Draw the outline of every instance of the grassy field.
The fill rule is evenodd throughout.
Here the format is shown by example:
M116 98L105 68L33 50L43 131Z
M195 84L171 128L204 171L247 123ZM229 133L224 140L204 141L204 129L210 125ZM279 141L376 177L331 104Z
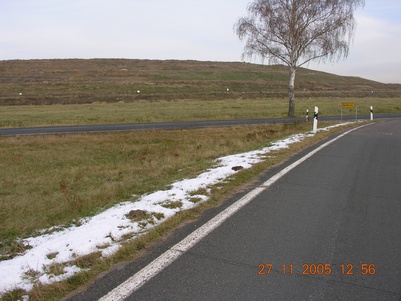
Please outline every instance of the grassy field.
M287 94L289 77L287 68L279 65L271 66L234 62L167 61L145 60L101 59L81 60L32 60L0 61L0 105L77 104L100 102L119 102L193 100L217 100L264 99L269 98L278 99L285 98ZM344 77L322 72L301 68L297 71L296 88L296 98L333 97L337 98L352 97L356 98L371 97L373 92L375 97L401 97L401 85L390 85L355 77Z
M126 103L101 103L74 105L64 105L6 106L0 107L0 127L22 127L56 125L75 125L109 123L134 123L180 121L238 119L257 118L282 117L287 116L288 106L286 99L235 99L225 100L203 101L199 100L163 101L145 101ZM319 108L320 116L340 115L341 109L341 102L352 102L358 105L358 114L368 114L370 106L374 107L375 113L392 113L401 112L401 98L371 98L324 98L302 99L296 100L296 115L301 117L305 116L306 109L309 109L311 117L316 104ZM355 109L343 109L343 115L355 115Z
M81 217L93 214L122 200L131 199L133 194L139 195L163 188L174 181L183 178L193 176L212 165L215 158L225 155L259 148L272 140L297 131L306 131L306 126L304 124L295 126L282 125L237 127L168 131L145 131L122 133L98 134L62 135L0 138L0 151L2 155L0 161L1 194L0 205L0 240L30 235L37 230L60 224L68 224Z
M132 123L195 120L261 118L286 116L288 111L288 69L281 65L271 66L234 62L166 61L150 60L102 59L83 60L71 59L69 60L30 60L0 61L0 127L17 127L51 125L74 125L108 123ZM321 115L339 115L341 101L357 103L361 114L367 114L372 104L376 113L386 113L399 112L401 107L401 85L380 83L356 77L347 77L301 68L297 71L296 88L296 116L304 116L307 108L312 112L315 105L319 106ZM345 110L343 114L354 114L353 110Z

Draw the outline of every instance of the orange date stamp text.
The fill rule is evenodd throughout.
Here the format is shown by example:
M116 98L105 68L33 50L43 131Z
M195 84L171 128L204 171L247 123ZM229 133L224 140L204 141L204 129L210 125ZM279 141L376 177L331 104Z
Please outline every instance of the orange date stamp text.
M274 265L271 263L262 263L258 265L258 275L273 275L277 274L284 275L290 275L294 274L301 275L330 275L334 273L342 275L372 275L376 274L376 268L375 264L369 263L356 264L348 263L343 263L339 265L335 265L328 263L305 263L301 266L297 267L293 264L280 264Z

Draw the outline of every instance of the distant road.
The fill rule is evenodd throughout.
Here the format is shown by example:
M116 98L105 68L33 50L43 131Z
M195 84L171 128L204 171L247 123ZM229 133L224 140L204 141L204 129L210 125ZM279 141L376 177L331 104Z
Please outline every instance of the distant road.
M108 124L88 125L66 126L37 127L19 128L0 128L0 136L36 135L51 134L70 134L77 133L100 132L127 131L157 129L167 130L176 129L183 129L209 127L244 125L266 124L285 123L304 122L306 118L269 118L265 119L256 119L234 120L194 121L175 122L143 123L121 124ZM401 114L375 114L375 119L390 118L400 118ZM323 121L336 120L340 120L340 116L319 116L319 120ZM343 120L355 120L355 116L343 116ZM358 115L358 119L365 120L369 118L369 115ZM313 112L311 117L313 119Z

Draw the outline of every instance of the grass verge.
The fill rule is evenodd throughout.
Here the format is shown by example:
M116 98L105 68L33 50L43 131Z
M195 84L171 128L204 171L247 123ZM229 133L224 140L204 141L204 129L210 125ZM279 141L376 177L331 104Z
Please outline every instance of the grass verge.
M226 155L260 148L266 143L297 131L307 131L306 124L294 125L268 125L195 129L191 130L125 132L121 133L38 136L26 137L0 137L0 151L2 155L0 162L1 191L0 196L0 217L4 222L0 224L0 239L4 241L32 235L41 229L77 223L80 218L92 215L125 200L135 200L135 196L162 189L177 180L194 176L214 164L214 159ZM15 250L24 249L21 245L15 244Z

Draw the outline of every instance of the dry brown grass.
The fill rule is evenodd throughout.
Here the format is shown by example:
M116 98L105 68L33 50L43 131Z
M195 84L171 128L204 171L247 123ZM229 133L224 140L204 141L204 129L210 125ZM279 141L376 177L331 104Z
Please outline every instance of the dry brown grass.
M77 104L100 102L117 102L189 100L263 99L270 98L285 98L287 94L289 77L287 68L279 65L271 66L234 62L220 62L139 60L115 59L100 59L84 60L71 59L67 60L34 60L0 61L0 105ZM401 85L389 85L354 77L344 77L322 72L300 68L297 73L296 98L319 97L371 97L371 90L375 92L376 97L400 97Z
M106 134L90 134L0 138L0 151L2 155L0 162L1 188L0 211L0 239L7 239L30 235L40 229L73 223L81 217L90 215L124 200L133 199L132 195L139 195L163 188L176 180L192 176L211 166L215 158L228 154L257 148L270 141L292 132L306 129L304 124L291 126L277 125L215 128L171 131L147 131Z

